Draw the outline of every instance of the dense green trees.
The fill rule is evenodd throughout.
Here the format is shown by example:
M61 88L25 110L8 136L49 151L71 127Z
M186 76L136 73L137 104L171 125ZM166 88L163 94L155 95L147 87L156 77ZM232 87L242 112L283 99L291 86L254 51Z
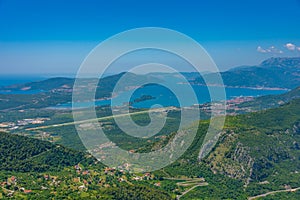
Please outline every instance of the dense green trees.
M50 170L60 170L67 166L72 166L80 162L88 164L93 162L94 160L90 158L88 159L84 153L73 150L67 149L65 147L54 145L48 142L11 134L7 133L0 132L0 170L15 171L27 172L30 171L40 172Z

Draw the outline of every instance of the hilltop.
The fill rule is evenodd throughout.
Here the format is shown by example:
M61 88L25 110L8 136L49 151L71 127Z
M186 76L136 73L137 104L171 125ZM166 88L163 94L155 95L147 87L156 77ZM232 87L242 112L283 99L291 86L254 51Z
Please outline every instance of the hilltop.
M66 167L74 166L79 163L83 163L87 165L91 164L96 161L88 156L88 155L78 151L69 149L59 145L55 145L48 142L26 137L8 133L0 132L0 156L1 154L0 170L23 172L30 172L59 171Z

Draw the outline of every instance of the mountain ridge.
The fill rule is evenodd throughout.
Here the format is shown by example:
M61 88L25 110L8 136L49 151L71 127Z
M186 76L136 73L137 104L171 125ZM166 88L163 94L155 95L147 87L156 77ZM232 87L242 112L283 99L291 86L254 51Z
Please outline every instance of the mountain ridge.
M273 57L263 61L259 64L254 66L243 66L235 67L224 72L220 72L226 86L239 87L262 87L285 88L292 89L300 85L300 57ZM0 87L0 90L43 90L47 91L55 89L65 89L72 88L75 78L54 77L49 79L22 84L15 84L13 85ZM192 84L205 84L204 79L196 72L181 72ZM140 82L141 79L153 78L157 78L158 74L154 73L147 75L139 75L131 73L127 74L131 79L129 85L135 85L135 81ZM124 72L118 74L107 76L101 79L103 86L115 85L107 82L115 83L126 73ZM206 80L210 80L208 84L214 84L216 73L204 73ZM95 78L90 78L95 80Z
M277 88L281 88L292 89L300 85L300 57L294 57L292 58L287 57L283 58L271 58L264 61L260 64L256 66L244 67L239 68L239 67L220 73L223 79L224 85L228 87L260 87ZM214 73L204 75L206 81L207 79L209 83L205 83L204 79L201 77L196 78L196 79L190 83L203 85L210 84L215 84L215 81L218 74Z

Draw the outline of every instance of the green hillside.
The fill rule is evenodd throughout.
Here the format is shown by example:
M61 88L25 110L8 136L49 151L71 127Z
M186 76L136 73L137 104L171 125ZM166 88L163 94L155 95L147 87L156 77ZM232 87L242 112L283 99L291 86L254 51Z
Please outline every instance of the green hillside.
M186 153L177 161L164 169L157 172L157 176L180 177L204 177L209 185L205 187L197 187L185 195L180 199L244 199L269 192L291 188L296 188L300 186L300 175L298 172L300 168L300 99L294 99L294 100L278 108L249 114L227 117L224 129L217 144L209 155L202 161L198 161L198 156L201 145L209 123L205 121L200 122L200 127L193 143ZM278 194L276 200L283 195Z
M151 177L140 181L135 181L133 176L140 177L139 176L111 169L108 173L102 164L96 163L94 159L83 153L43 141L26 137L0 132L0 199L6 198L15 199L129 199L139 199L143 200L158 199L174 199L170 193L161 188L153 185L159 181ZM151 180L148 183L147 179Z
M95 160L91 158L89 158L86 154L72 150L66 148L58 145L54 145L48 142L21 136L17 135L13 135L8 133L0 132L0 170L10 171L27 172L59 171L65 167L73 166L79 163L82 163L86 165L92 164Z
M242 108L248 107L246 108L251 108L251 110L261 110L270 108L274 108L289 102L290 101L297 98L300 98L300 87L298 87L286 93L279 95L269 95L263 96L256 98L252 101L242 103L237 106L240 107L244 107Z
M122 173L115 171L112 176L103 171L103 167L92 164L95 160L87 158L85 154L46 142L1 132L1 166L0 179L5 180L13 174L22 180L23 187L32 188L33 192L25 195L33 198L38 194L48 198L53 197L50 191L57 192L60 198L75 198L82 199L86 198L127 199L170 199L178 195L183 199L242 199L281 190L282 194L277 192L273 199L281 199L285 192L286 188L297 189L300 185L300 176L299 172L300 166L300 99L296 99L278 108L242 115L227 117L224 129L218 142L211 153L202 161L198 160L199 151L208 126L208 121L201 121L196 138L188 150L181 158L171 165L153 173L150 178L144 178L140 181L134 181L133 177L142 175ZM37 181L43 172L52 174L55 172L57 179L62 184L56 187L49 186L50 182L41 181L45 185L52 188L44 191L38 188ZM78 163L82 163L81 167L89 170L89 176L78 175L73 166ZM15 198L24 195L20 190L4 186L1 194L5 196L11 190L15 191ZM84 182L78 182L78 176L87 181L84 191L78 189ZM291 193L289 197L293 199L297 193ZM206 179L204 183L199 181L202 177ZM271 196L266 195L266 200Z
M0 88L2 90L24 90L40 90L49 91L54 89L65 88L70 88L72 87L74 83L74 79L73 78L69 78L57 77L55 78L50 78L45 80L33 82L26 83L22 84L18 84L6 86Z

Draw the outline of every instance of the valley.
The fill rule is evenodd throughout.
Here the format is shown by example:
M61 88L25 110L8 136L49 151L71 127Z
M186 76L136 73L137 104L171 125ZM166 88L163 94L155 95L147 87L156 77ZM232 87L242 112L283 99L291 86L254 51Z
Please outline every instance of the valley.
M154 108L133 106L140 103L152 103L161 99L144 92L138 93L129 104L129 113L122 111L128 105L114 106L104 105L96 106L95 110L97 118L80 121L74 121L72 112L76 112L84 116L88 110L83 107L77 108L73 111L69 108L53 108L53 106L62 105L71 101L73 79L58 78L40 82L4 87L11 90L39 90L36 94L1 94L0 131L0 151L1 155L0 174L0 198L21 198L34 199L37 195L43 198L53 198L96 199L100 198L111 199L233 199L297 199L299 195L300 139L300 102L299 87L292 88L269 95L255 96L236 96L226 100L226 112L218 109L223 101L215 102L207 102L181 107L174 105ZM176 134L182 110L192 112L200 108L200 116L196 122L190 122L197 133L191 145L178 160L160 170L142 173L130 173L129 166L123 164L114 169L104 165L93 157L90 153L94 152L101 152L103 148L112 148L116 145L132 153L148 153L164 147ZM162 130L154 136L148 137L134 137L126 134L116 123L115 118L121 119L129 116L137 125L146 126L151 122L150 114L157 116L166 116L166 122ZM198 158L205 135L208 129L212 110L216 113L215 117L226 116L225 124L217 143L209 154L200 161ZM77 134L76 126L86 130L92 130L95 122L99 123L104 132L112 142L88 152ZM110 99L112 94L109 89L111 81L116 82L122 74L106 77L104 81L106 90L97 93L98 97L106 100ZM127 87L131 88L147 76L143 76L131 74L134 79ZM280 61L284 66L285 61L274 59L261 64L263 68ZM194 75L186 74L190 82L196 84ZM235 70L250 71L244 68ZM263 88L276 85L264 85Z

